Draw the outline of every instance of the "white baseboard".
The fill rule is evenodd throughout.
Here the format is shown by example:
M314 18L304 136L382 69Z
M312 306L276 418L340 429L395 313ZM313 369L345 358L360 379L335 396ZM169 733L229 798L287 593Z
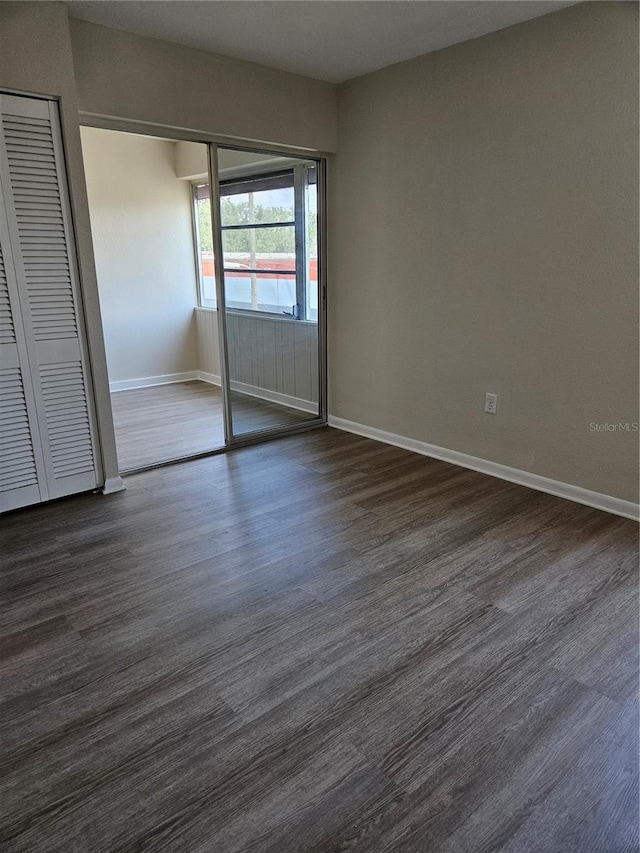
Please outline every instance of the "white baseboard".
M126 489L123 480L120 476L115 477L107 478L102 489L102 493L105 495L115 493Z
M292 396L235 381L231 381L231 389L240 393L299 410L314 414L317 414L319 408L317 403Z
M222 385L221 384L221 378L219 375L210 373L203 371L197 371L197 379L204 382L218 386Z
M110 392L115 392L182 382L193 381L198 378L198 371L186 372L155 376L145 377L134 379L109 382Z
M559 481L456 451L406 437L330 415L328 419L329 426L395 446L453 464L563 498L633 520L640 520L640 508L638 504Z
M318 404L310 401L240 382L232 380L231 385L232 390L246 395L292 408L314 414L318 414ZM220 386L220 376L200 371L197 378L203 381Z

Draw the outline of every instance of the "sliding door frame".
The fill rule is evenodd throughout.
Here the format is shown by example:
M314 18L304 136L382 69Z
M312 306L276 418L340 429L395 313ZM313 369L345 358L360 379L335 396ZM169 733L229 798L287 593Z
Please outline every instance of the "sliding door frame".
M228 352L228 335L226 319L226 292L224 278L223 247L222 240L221 213L219 193L218 158L218 149L216 143L209 143L207 147L209 179L210 186L209 197L211 213L216 299L216 307L218 330L218 344L220 364L220 375L223 403L223 417L225 445L229 448L233 443L233 435L230 382Z
M221 370L221 382L225 404L225 435L228 447L239 447L274 438L297 434L308 429L313 429L327 424L326 309L326 159L308 154L294 154L289 149L287 155L307 161L313 160L317 166L318 223L318 414L296 424L255 430L241 435L234 435L229 368L227 317L218 172L218 143L209 143L210 198L212 209L212 216L218 321ZM260 149L238 144L219 144L226 150L271 154L283 152L274 148Z
M318 160L325 160L331 152L296 146L290 146L205 132L200 130L129 119L93 113L82 110L78 112L80 126L85 126L164 138L170 141L185 141L218 145L222 147L264 154L274 154Z
M326 181L328 152L293 146L280 145L203 132L199 130L79 111L79 125L83 126L156 137L170 141L186 141L207 145L216 286L221 383L224 411L224 426L225 446L212 450L135 468L137 472L219 454L235 448L252 445L269 440L301 433L326 426L328 418L327 375L327 279L327 196ZM294 157L316 161L318 173L318 415L293 425L255 431L239 436L233 436L226 314L218 173L218 146L246 152ZM131 470L122 474L135 473Z

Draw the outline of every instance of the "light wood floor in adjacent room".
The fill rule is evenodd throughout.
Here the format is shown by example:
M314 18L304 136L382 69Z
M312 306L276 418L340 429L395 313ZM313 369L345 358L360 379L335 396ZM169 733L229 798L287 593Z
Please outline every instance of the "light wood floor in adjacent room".
M125 471L157 463L213 450L224 446L224 421L221 391L219 387L199 381L191 381L112 393L112 405L120 470ZM231 393L234 433L241 434L296 423L309 418L310 414L235 392Z
M126 478L127 491L109 496L87 495L7 515L1 520L0 699L0 848L4 853L152 851L195 853L326 851L445 853L631 853L638 850L638 526L623 519L355 436L325 430Z

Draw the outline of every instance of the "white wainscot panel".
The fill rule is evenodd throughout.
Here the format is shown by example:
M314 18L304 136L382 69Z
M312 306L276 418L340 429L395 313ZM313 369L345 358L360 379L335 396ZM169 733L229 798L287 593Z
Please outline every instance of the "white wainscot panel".
M227 319L229 363L232 389L314 413L318 412L318 328L316 324L296 321L278 317L273 318L229 312ZM201 379L220 384L220 367L218 343L218 315L214 309L196 309L197 328Z

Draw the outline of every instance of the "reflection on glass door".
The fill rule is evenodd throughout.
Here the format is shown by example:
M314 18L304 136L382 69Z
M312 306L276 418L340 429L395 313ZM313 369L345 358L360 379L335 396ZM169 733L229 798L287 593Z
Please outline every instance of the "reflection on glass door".
M218 176L223 303L224 341L226 348L227 391L232 437L236 438L263 431L282 430L321 418L318 253L318 162L218 147Z

